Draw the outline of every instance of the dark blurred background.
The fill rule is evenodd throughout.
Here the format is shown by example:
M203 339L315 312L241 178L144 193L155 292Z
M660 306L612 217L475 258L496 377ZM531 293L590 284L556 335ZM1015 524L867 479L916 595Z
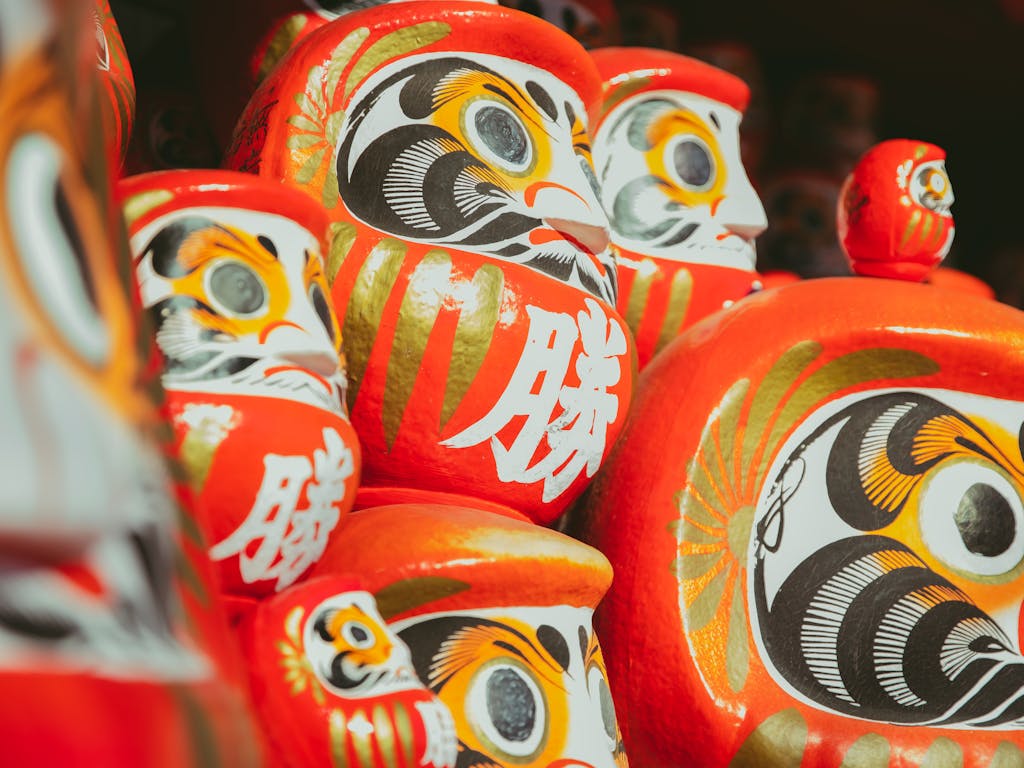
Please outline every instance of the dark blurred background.
M828 131L848 132L839 142L850 149L867 139L912 138L935 142L948 152L947 168L955 190L956 241L947 263L984 278L1011 304L1024 305L1024 212L1020 190L1024 183L1020 101L1024 96L1024 0L862 0L687 3L624 1L618 4L618 29L611 32L620 42L658 45L697 55L734 70L754 86L750 128L759 144L747 165L756 186L770 193L769 217L781 222L787 215L806 230L820 227L819 245L825 249L831 236L825 192L804 189L800 195L820 198L818 211L813 202L793 203L792 176L838 186L846 163L814 143L829 142ZM206 2L183 3L178 0L111 0L136 74L141 130L163 143L166 165L216 165L220 152L204 126L201 101L193 96L197 79L191 41ZM575 0L581 4L608 9L610 0Z

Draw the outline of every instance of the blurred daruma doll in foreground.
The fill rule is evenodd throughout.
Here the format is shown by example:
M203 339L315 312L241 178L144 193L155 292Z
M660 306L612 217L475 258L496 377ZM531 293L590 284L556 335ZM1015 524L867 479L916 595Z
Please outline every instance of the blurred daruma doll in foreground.
M415 672L453 713L458 741L459 768L626 768L625 759L600 647L591 625L592 612L608 588L612 572L601 553L571 538L526 522L473 509L404 503L353 512L346 524L346 536L332 543L315 573L334 572L349 568L360 574L372 592L389 627L409 647Z
M603 204L611 220L613 241L618 248L620 288L618 306L636 337L641 368L681 330L757 288L754 239L767 226L763 207L745 172L740 155L738 128L750 91L739 78L692 58L659 50L640 48L608 48L591 52L604 80L605 95L594 143L594 156Z
M591 163L586 110L599 96L599 77L580 45L558 29L526 13L474 3L410 2L351 13L309 35L263 84L240 122L228 164L304 190L325 206L335 223L327 274L342 325L350 376L349 401L366 462L358 506L430 498L523 513L539 523L554 520L583 489L611 448L626 415L633 383L630 335L615 310L616 278L606 218L599 202Z
M209 602L210 587L200 538L188 526L180 531L177 503L156 441L158 384L144 379L151 339L138 329L136 293L129 280L118 213L110 200L107 156L97 83L94 28L87 3L6 0L0 4L0 179L0 424L0 563L0 736L5 766L76 765L179 767L255 765L258 750L240 689L227 684L226 628L216 605Z
M163 358L163 383L168 392L166 415L174 427L177 448L196 493L196 515L208 538L224 591L236 595L258 595L278 591L297 581L316 561L352 504L359 477L359 446L347 417L340 331L330 301L321 256L327 223L322 211L304 195L250 175L221 171L183 171L148 174L123 181L119 189L129 219L136 277L156 330L156 341Z

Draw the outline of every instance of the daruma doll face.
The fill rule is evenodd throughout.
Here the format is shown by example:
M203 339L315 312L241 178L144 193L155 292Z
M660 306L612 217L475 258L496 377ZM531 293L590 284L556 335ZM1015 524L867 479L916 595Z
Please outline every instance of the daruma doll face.
M124 181L120 190L130 217L135 268L144 303L154 323L168 397L166 415L175 430L176 446L197 492L195 513L210 540L210 556L217 564L224 590L238 594L264 594L291 585L316 562L353 500L359 475L359 449L343 402L346 384L339 326L329 299L321 256L327 224L322 212L305 196L251 175L217 171L149 174Z
M621 428L632 388L631 342L615 309L616 277L606 218L598 198L591 161L587 109L597 98L598 78L578 43L550 25L525 13L475 3L409 3L347 15L306 39L256 94L239 126L229 163L297 186L324 204L333 220L334 237L327 270L349 365L351 412L365 452L363 495L367 504L394 500L389 489L460 497L515 510L541 522L554 520L592 478Z
M755 238L766 227L764 209L745 172L740 155L739 124L750 92L740 79L695 59L654 49L608 48L591 52L604 80L605 95L593 153L603 204L611 219L613 241L619 250L620 308L637 338L641 367L686 326L748 294L754 287Z

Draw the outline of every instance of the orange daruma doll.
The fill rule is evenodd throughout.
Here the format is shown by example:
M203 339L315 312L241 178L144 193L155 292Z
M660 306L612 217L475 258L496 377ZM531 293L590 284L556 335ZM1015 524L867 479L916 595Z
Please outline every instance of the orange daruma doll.
M990 301L902 281L855 277L805 281L761 293L685 333L644 372L629 430L587 501L579 530L612 561L617 579L597 618L629 754L638 763L661 766L739 766L946 765L970 768L1018 764L1023 760L1024 672L1020 618L1024 594L1024 407L1022 396L1024 314ZM637 648L659 664L636 663Z
M607 48L591 52L604 80L604 99L595 133L594 154L602 201L612 223L612 240L619 249L618 268L620 283L618 306L636 337L641 368L685 327L756 289L754 238L767 226L763 207L746 174L740 157L739 126L750 92L741 79L690 57L649 48Z
M599 77L580 45L558 29L528 14L484 4L408 2L346 15L305 38L261 86L240 122L228 164L300 188L327 207L336 231L326 271L345 340L352 419L363 445L364 473L359 505L430 497L523 512L539 523L554 520L593 477L615 440L626 414L633 382L631 337L615 310L616 278L606 219L597 196L590 156L587 108L599 98Z

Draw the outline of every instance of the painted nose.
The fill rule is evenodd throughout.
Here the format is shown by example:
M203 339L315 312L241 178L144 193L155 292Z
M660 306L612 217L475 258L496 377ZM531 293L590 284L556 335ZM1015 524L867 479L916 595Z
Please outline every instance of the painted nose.
M317 350L294 350L278 355L282 359L324 377L330 377L337 373L339 366L338 356Z
M610 236L607 228L570 219L554 217L548 217L543 219L546 225L581 244L585 249L594 254L601 253L610 246Z
M745 239L753 240L767 228L767 221L764 209L759 197L745 175L732 189L728 189L716 213L716 217L723 227Z

